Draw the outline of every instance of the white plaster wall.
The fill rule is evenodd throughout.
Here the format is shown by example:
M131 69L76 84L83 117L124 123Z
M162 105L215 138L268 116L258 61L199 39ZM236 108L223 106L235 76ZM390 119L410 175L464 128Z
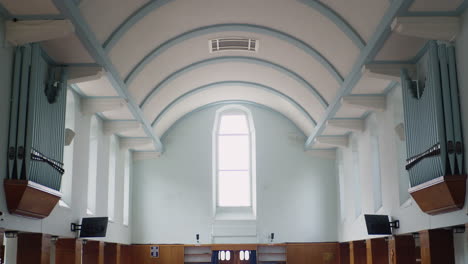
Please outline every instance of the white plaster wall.
M267 242L267 235L274 232L276 242L310 242L337 241L337 189L335 168L335 161L313 157L303 150L304 138L300 131L289 121L281 116L260 108L249 106L253 117L256 137L257 217L255 242ZM132 243L195 243L195 234L200 233L200 243L211 243L212 225L214 221L212 214L212 133L215 112L220 106L214 106L197 113L175 125L163 140L166 151L159 159L135 161L133 171L133 226ZM215 240L224 243L233 243L252 242L251 238L229 237Z
M42 220L35 220L8 214L3 186L0 190L0 211L4 213L0 223L0 227L11 230L45 233L65 237L73 237L74 233L70 232L70 223L79 222L82 217L86 217L86 200L88 152L88 143L90 116L82 115L79 108L79 99L76 95L76 118L74 148L72 203L69 208L57 205L49 217ZM2 98L0 102L0 146L8 146L9 108L9 96L10 92L13 61L13 50L4 39L4 28L3 21L1 18L0 23L0 98ZM116 219L114 223L109 223L107 237L101 240L123 243L130 243L130 228L122 225L123 211L123 170L124 162L123 150L118 155L117 163L118 165L116 179ZM109 137L101 134L99 139L98 172L97 216L105 216L107 212L107 181L108 175L107 171L109 143ZM0 151L0 160L6 162L6 151ZM0 180L7 177L5 169L0 169Z

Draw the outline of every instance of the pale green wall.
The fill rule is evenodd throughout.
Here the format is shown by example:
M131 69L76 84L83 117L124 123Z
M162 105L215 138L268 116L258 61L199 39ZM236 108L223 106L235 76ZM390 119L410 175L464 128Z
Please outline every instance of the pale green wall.
M257 191L257 242L266 242L267 233L275 232L276 241L300 242L305 241L336 241L338 237L336 229L337 220L337 187L334 161L312 157L303 150L304 136L291 122L279 115L257 107L248 106L252 113L256 131ZM135 161L133 176L133 243L195 243L195 233L201 233L201 243L209 243L213 220L212 213L212 130L217 106L201 111L178 123L163 141L166 151L159 159ZM232 238L223 241L243 242Z

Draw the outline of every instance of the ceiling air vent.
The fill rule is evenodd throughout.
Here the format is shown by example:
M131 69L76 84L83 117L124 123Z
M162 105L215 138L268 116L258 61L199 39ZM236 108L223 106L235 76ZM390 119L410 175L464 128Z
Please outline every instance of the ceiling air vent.
M243 38L234 37L230 38L224 38L214 39L210 40L210 52L227 51L231 50L232 51L249 51L256 52L258 49L258 40L247 38Z

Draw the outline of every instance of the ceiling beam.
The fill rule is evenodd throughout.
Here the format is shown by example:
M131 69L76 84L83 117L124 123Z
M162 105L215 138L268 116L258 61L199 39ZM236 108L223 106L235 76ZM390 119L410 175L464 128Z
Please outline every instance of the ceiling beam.
M120 137L119 141L120 143L120 148L123 149L134 149L138 147L147 146L151 145L153 142L154 141L150 138L136 138L124 137Z
M336 158L336 149L310 149L306 151L306 153L314 157L316 157L328 159L335 160Z
M383 45L385 41L391 33L390 26L394 18L402 11L407 10L414 0L393 0L390 5L381 21L377 27L375 32L367 43L353 67L349 75L346 77L344 82L341 87L337 97L331 102L324 115L324 118L318 122L317 126L308 138L305 144L306 150L312 142L313 143L316 137L322 133L326 126L326 121L332 118L340 108L342 97L351 94L351 91L360 79L362 75L362 67L368 62L372 60Z
M364 131L364 121L363 119L355 118L357 119L351 118L353 119L332 119L327 121L327 127L328 127L345 130L346 131L360 132Z
M68 20L31 20L26 22L6 21L5 26L5 37L7 41L16 46L24 45L24 44L43 41L60 38L64 37L73 33L75 29L72 23Z
M86 115L92 115L94 114L121 109L127 106L127 105L126 101L122 98L82 98L80 102L81 102L81 112Z
M382 112L386 110L386 96L384 95L352 95L350 96L343 96L342 98L342 102L341 102L343 106L349 106L354 108L361 109L369 111L377 111Z
M391 25L392 31L402 35L421 38L434 40L449 41L449 42L454 41L460 29L460 21L459 17L450 17L428 16L422 17L396 17Z
M400 82L401 69L407 69L410 76L416 76L416 65L412 64L396 64L390 63L380 64L378 63L374 64L370 63L372 64L367 64L363 66L362 72L363 76L371 78L394 81Z
M344 135L342 136L319 136L315 138L315 142L321 144L327 145L335 147L348 147L349 143L349 139L348 135Z
M133 160L143 160L156 159L160 157L161 155L161 153L153 151L134 151L132 152Z
M105 120L103 124L103 130L105 134L114 134L131 131L137 130L142 128L142 126L140 122L132 120Z
M163 152L163 146L159 138L155 133L136 102L129 92L127 87L121 78L119 73L113 64L87 23L82 16L79 9L73 0L53 0L55 5L63 15L65 15L72 23L74 25L76 34L91 55L99 65L103 66L105 70L109 73L109 79L119 95L128 102L128 106L135 119L141 122L146 134L153 142L155 149L159 152Z
M105 72L104 68L100 66L70 66L66 68L68 69L67 73L67 81L69 85L84 82L90 81L97 80L104 76Z

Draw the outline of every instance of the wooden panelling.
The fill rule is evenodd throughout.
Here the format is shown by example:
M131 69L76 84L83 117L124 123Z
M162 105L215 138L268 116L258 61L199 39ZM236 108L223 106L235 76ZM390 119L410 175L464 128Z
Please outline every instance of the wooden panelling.
M350 264L350 247L349 243L345 242L347 243L341 243L339 244L340 258L340 264Z
M389 251L389 264L416 264L415 243L414 239L412 235L404 235L402 236L395 236L390 238L388 243Z
M435 230L430 230L420 231L421 262L423 264L437 264L441 263L446 264L454 264L455 262L454 252L453 235L453 230L448 230L439 229Z
M374 239L370 239L366 240L367 262L367 264L379 264L383 263L388 262L388 244L385 238L378 238Z
M411 195L423 212L433 215L449 212L462 209L465 201L466 187L466 175L452 175L450 176L443 176L409 189Z
M131 252L132 264L184 264L184 245L131 245ZM152 258L150 255L150 246L159 246L159 258Z
M307 244L287 244L287 262L297 264L308 264L312 263L317 264L339 264L339 243L309 243Z
M82 241L77 239L69 238L71 239L57 239L55 247L55 264L81 264L82 252Z
M360 241L353 241L349 242L350 246L350 263L353 264L365 264L367 263L366 256L366 241L362 240L358 240Z
M121 245L120 264L131 264L131 246L127 245Z
M5 195L8 209L11 214L15 214L33 218L37 218L39 219L47 217L61 198L61 193L54 190L33 182L25 180L21 180L5 179L4 181Z
M17 243L17 264L50 264L50 242L51 237L52 236L38 233L19 233Z
M100 241L87 241L83 246L83 264L104 264L104 242Z
M104 263L107 264L120 264L121 254L121 246L120 244L112 243L105 243L104 248Z

